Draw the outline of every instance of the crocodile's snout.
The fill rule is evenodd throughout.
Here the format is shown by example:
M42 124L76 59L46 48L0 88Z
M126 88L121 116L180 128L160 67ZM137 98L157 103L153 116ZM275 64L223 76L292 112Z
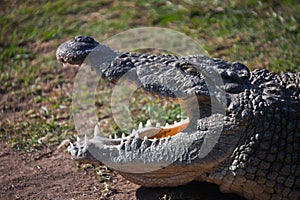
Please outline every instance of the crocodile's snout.
M87 36L77 36L72 39L60 45L57 50L56 53L57 60L58 60L63 63L68 63L74 65L81 65L86 57L93 49L99 45L100 44L91 37Z

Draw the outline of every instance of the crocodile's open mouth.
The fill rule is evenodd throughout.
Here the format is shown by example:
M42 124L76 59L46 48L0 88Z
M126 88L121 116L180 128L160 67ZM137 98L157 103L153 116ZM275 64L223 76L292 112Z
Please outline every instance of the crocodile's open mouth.
M130 96L125 99L131 101L127 98L133 98L136 102L132 104L132 107L128 105L132 110L132 113L128 113L128 118L132 117L129 115L136 115L134 113L139 113L138 116L145 115L149 117L145 122L135 122L134 117L130 120L126 119L126 124L131 123L135 124L130 128L122 129L122 120L120 126L118 124L116 119L119 117L114 116L115 122L121 130L123 130L125 133L115 133L107 135L105 133L104 136L102 130L100 134L101 120L96 126L94 132L94 138L97 140L101 138L106 145L118 145L124 142L128 141L132 141L133 139L154 141L157 140L171 138L187 129L190 125L193 126L196 124L190 122L193 120L195 113L196 108L198 111L199 105L194 102L199 100L195 96L191 97L184 100L175 98L176 99L170 98L167 99L162 96L148 92L138 90L136 94L138 96ZM151 97L151 105L147 104L147 108L148 112L144 113L143 109L135 107L135 103L140 104L139 102L147 102ZM118 102L116 106L118 106L123 103L124 99L121 98L117 100ZM173 118L174 121L170 123L165 122L167 117L170 121ZM175 121L173 117L175 112L176 114ZM199 113L195 114L199 117L200 115ZM124 130L128 130L127 134ZM194 107L190 105L193 103ZM123 113L123 110L119 111ZM195 129L197 127L192 127Z
M184 130L189 126L191 117L187 116L180 119L180 121L174 121L172 124L166 123L163 125L159 123L152 123L149 118L144 125L141 121L138 125L137 128L132 130L128 136L124 132L122 135L114 134L103 137L102 133L100 133L100 129L98 123L95 127L94 132L94 140L101 138L105 145L119 145L128 140L129 141L133 139L137 139L153 141L165 138L169 138L176 135ZM178 99L174 100L167 99L163 97L157 97L157 94L153 94L145 92L155 98L162 98L170 103L179 103ZM78 66L79 65L62 62L63 66L66 67ZM186 114L189 114L186 109ZM114 85L116 84L111 84Z

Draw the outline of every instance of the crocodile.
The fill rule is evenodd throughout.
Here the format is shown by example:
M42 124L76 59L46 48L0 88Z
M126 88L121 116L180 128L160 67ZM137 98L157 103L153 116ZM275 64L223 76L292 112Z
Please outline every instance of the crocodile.
M106 163L114 168L127 179L133 182L146 187L163 187L183 185L192 181L205 181L219 185L221 192L234 193L249 199L300 199L300 72L273 73L265 69L257 69L250 71L242 62L230 62L202 55L192 55L186 56L141 54L130 52L117 52L88 36L78 36L58 46L56 53L58 61L74 65L82 65L91 53L97 52L97 56L93 56L89 64L98 71L103 78L113 83L117 83L126 73L130 72L129 80L136 83L145 91L159 98L170 101L183 102L184 108L188 114L188 118L172 125L160 126L156 127L150 123L145 127L143 125L129 135L114 139L99 137L100 131L98 125L95 126L93 139L86 138L70 144L68 149L74 159L86 159ZM104 65L100 58L105 52L114 56L111 60ZM217 141L212 144L208 138L212 138Z

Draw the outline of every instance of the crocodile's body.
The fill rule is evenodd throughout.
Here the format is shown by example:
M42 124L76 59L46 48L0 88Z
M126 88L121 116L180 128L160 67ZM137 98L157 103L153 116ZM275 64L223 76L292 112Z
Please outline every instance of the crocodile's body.
M87 144L77 144L69 149L74 157L91 156L87 150L111 156L104 161L114 166L123 166L127 168L149 168L164 164L164 161L175 161L154 171L148 171L137 173L117 168L123 176L134 182L147 187L158 187L182 185L193 180L206 181L218 184L222 191L236 193L249 199L300 199L300 73L285 73L280 75L269 72L263 69L250 72L247 67L238 62L232 63L199 55L183 57L169 56L152 56L129 53L121 54L116 53L116 57L109 66L99 68L102 76L115 83L121 76L130 71L134 74L131 78L138 83L147 91L157 96L171 100L185 99L190 119L189 127L168 138L159 134L142 139L136 137L129 137L122 142L107 140L96 146L97 136ZM62 62L74 64L81 64L88 53L100 45L89 37L78 37L61 45L57 52L57 58ZM201 156L200 150L203 145L207 145L206 137L213 137L219 121L224 122L217 142L207 156ZM189 96L196 96L198 104L189 105ZM186 142L190 142L186 148L179 148ZM139 131L141 135L148 135L147 131ZM220 95L226 98L223 106ZM222 84L214 77L222 77ZM199 106L201 111L194 112ZM214 112L210 110L220 106ZM82 150L79 154L78 148ZM221 102L220 104L211 102Z

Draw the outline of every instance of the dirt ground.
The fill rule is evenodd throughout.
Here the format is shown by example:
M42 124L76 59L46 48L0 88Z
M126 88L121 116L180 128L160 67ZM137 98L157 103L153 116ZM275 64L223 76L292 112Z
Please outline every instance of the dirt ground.
M28 153L21 153L12 148L7 144L1 141L0 164L0 199L56 199L139 199L143 200L152 199L242 199L232 194L224 194L220 193L215 185L194 182L187 185L174 188L159 188L153 189L141 187L126 180L115 172L111 172L111 178L108 184L108 188L104 190L105 184L93 170L80 168L70 157L63 148L52 147L38 152Z

